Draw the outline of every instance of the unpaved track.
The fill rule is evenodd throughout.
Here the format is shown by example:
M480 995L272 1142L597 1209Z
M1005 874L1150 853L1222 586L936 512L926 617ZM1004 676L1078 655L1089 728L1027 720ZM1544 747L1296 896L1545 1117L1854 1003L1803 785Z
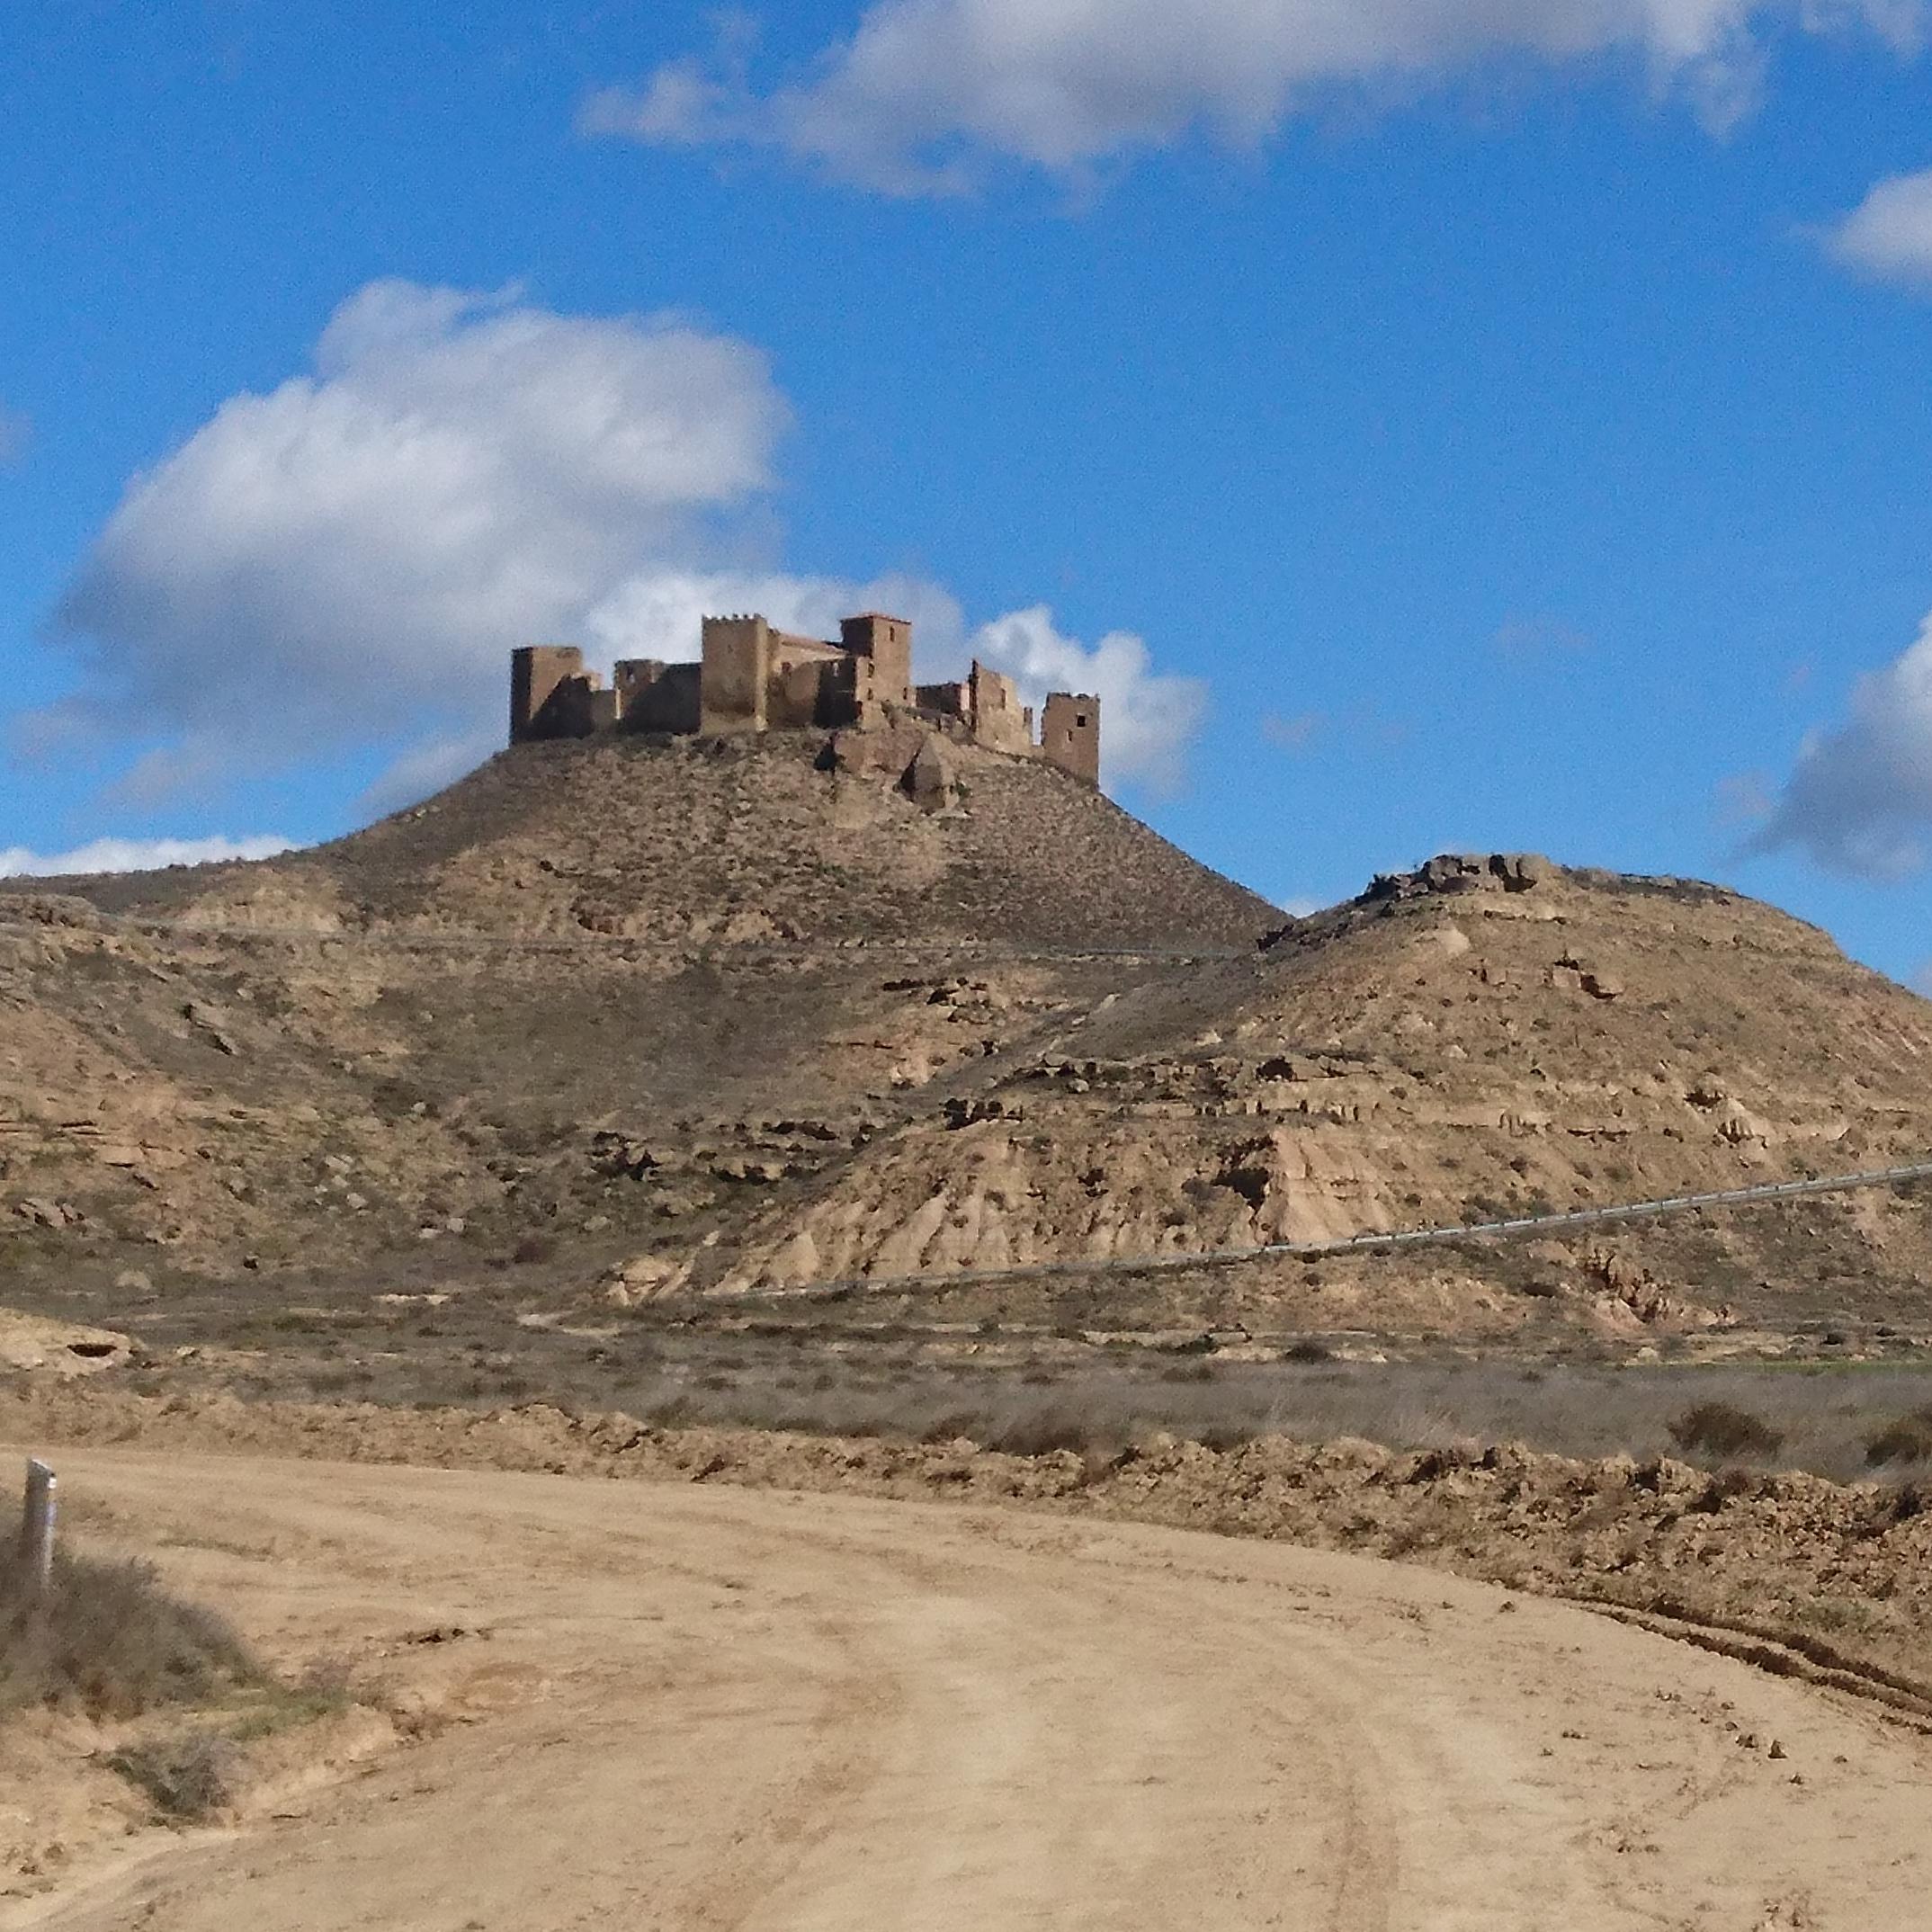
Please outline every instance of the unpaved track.
M1854 1705L1589 1614L1423 1571L1298 1549L1010 1512L577 1479L89 1452L61 1456L66 1491L162 1544L171 1580L227 1604L273 1650L387 1650L399 1693L473 1716L241 1830L152 1838L34 1901L0 1906L0 1926L190 1932L596 1928L864 1932L899 1928L1306 1928L1311 1932L1595 1932L1595 1928L1919 1929L1932 1924L1932 1747ZM485 1632L429 1645L405 1640L435 1625Z

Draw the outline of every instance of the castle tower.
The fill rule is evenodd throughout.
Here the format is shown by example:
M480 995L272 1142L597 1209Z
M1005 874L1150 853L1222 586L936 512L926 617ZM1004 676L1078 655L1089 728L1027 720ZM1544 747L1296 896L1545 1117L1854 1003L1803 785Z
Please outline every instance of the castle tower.
M554 729L544 729L541 717L559 687L583 676L582 650L569 646L530 646L513 650L509 739L513 745L538 737L556 735Z
M872 666L872 695L882 703L908 707L913 702L911 673L912 626L909 621L877 613L865 613L840 621L841 641L846 651L871 658Z
M762 731L765 730L772 653L770 628L763 615L703 617L702 626L701 729L706 736Z
M1099 699L1096 695L1053 693L1047 696L1042 719L1041 755L1047 762L1092 787L1099 786Z

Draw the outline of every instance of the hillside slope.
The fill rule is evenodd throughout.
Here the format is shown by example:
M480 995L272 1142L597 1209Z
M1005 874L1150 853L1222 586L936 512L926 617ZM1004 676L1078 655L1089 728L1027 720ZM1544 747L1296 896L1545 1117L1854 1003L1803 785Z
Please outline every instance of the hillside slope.
M1052 769L949 743L944 754L952 783L941 809L924 809L896 782L917 741L868 734L836 769L824 736L800 732L745 740L615 739L524 745L505 751L425 804L329 845L254 864L57 883L111 911L275 928L617 936L672 942L926 941L1097 947L1246 946L1281 916L1264 900L1196 863L1107 799Z
M803 1215L788 1212L718 1278L723 1287L785 1287L818 1279L1240 1247L1657 1197L1922 1158L1932 1145L1932 1004L1845 960L1825 935L1757 902L1708 886L1578 872L1501 855L1488 861L1442 860L1329 913L1292 925L1254 958L1206 962L1129 992L1040 1044L988 1067L972 1100L874 1141ZM1712 1327L1780 1294L1788 1307L1888 1309L1906 1319L1932 1319L1921 1281L1932 1254L1932 1222L1922 1202L1885 1192L1564 1243L1347 1265L1367 1301L1329 1301L1331 1323L1367 1325L1418 1300L1378 1291L1427 1282L1446 1323L1515 1319L1507 1305L1436 1292L1453 1277L1513 1283L1530 1301L1579 1289L1623 1319ZM1291 1262L1265 1272L1278 1284L1301 1283L1309 1271Z
M900 746L870 765L804 737L740 745L560 744L506 753L425 805L334 845L273 862L0 893L0 1233L14 1279L80 1298L49 1310L112 1323L118 1275L252 1285L453 1281L541 1253L546 1293L581 1299L628 1263L645 1292L715 1296L1020 1265L1191 1253L1622 1202L1889 1164L1932 1149L1932 1005L1846 960L1822 933L1713 886L1565 870L1525 856L1442 860L1255 944L1269 908L1058 773L964 751L924 807L897 783ZM1541 1324L1641 1342L1748 1325L1932 1328L1932 1220L1910 1192L1882 1192L1588 1236L1325 1263L1257 1262L1231 1275L1103 1277L950 1300L947 1317L1144 1327L1225 1318L1273 1330L1506 1337Z
M1173 969L1176 953L1250 953L1272 910L1060 773L951 746L943 794L921 808L898 782L909 747L870 735L830 762L822 736L736 744L618 742L518 747L425 804L333 845L263 863L14 885L0 893L0 1243L17 1275L49 1283L141 1277L347 1276L404 1256L414 1271L465 1267L532 1246L581 1252L588 1267L650 1242L680 1248L730 1234L756 1199L787 1194L924 1107L926 1088Z

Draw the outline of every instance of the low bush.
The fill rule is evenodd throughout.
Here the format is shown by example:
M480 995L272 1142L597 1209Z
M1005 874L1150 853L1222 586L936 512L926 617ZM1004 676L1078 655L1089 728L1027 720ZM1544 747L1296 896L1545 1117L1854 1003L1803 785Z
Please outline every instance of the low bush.
M231 1626L217 1614L175 1598L163 1588L152 1566L139 1561L102 1561L59 1552L48 1589L40 1591L22 1560L14 1525L0 1523L0 1713L35 1704L73 1709L96 1718L130 1718L163 1705L207 1701L237 1686L263 1682L264 1674Z
M1334 1350L1324 1343L1310 1337L1301 1337L1290 1344L1282 1351L1281 1359L1287 1363L1304 1364L1326 1364L1336 1360Z
M1782 1432L1750 1411L1720 1400L1699 1403L1667 1425L1671 1440L1683 1451L1722 1456L1773 1456L1784 1441Z
M1932 1461L1932 1408L1922 1408L1892 1420L1867 1437L1864 1450L1867 1466Z
M130 1745L110 1757L109 1765L147 1794L162 1818L183 1823L202 1820L228 1805L235 1797L243 1766L242 1753L233 1740L213 1731L197 1730Z

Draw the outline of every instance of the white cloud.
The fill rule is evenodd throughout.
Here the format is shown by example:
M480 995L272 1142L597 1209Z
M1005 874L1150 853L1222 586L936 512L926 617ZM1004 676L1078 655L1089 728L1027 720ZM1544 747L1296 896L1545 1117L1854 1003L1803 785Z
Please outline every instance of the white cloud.
M1928 618L1916 642L1892 664L1858 680L1845 723L1810 734L1767 822L1746 848L1758 853L1798 846L1828 869L1880 880L1899 878L1922 868L1927 860L1924 829L1932 820L1932 617Z
M1793 25L1807 32L1863 25L1902 48L1913 43L1920 20L1919 0L872 0L850 38L826 48L802 74L759 97L743 81L740 35L710 65L689 57L659 68L637 90L604 89L584 104L583 129L660 145L757 144L888 192L945 192L970 184L989 155L1072 173L1206 130L1238 145L1262 139L1321 88L1435 82L1502 58L1556 64L1611 56L1642 65L1656 89L1688 94L1708 122L1722 128L1748 110L1760 84L1767 29Z
M291 841L272 835L230 837L225 834L193 839L102 837L62 853L40 854L21 846L0 848L0 877L40 877L143 871L174 865L194 865L226 860L261 860L291 849Z
M970 640L973 654L1015 678L1025 701L1038 706L1051 688L1097 694L1100 702L1103 782L1140 783L1158 793L1172 793L1185 783L1186 751L1205 714L1207 692L1202 680L1154 673L1147 646L1140 637L1123 631L1109 633L1090 648L1056 631L1050 608L1041 605L1006 615L980 628Z
M80 694L33 728L41 738L167 736L152 774L205 774L425 729L472 730L497 709L504 655L515 642L571 633L619 582L650 559L684 555L716 541L717 520L769 487L774 443L789 415L756 349L667 318L570 318L497 298L393 282L371 284L338 309L318 344L315 374L230 399L183 446L130 485L61 604L56 629L81 651L91 674Z
M695 657L703 613L759 609L782 627L828 635L853 609L886 607L914 621L922 677L961 673L974 650L1014 674L1035 700L1050 684L1097 691L1108 705L1103 745L1109 778L1171 787L1203 707L1199 684L1153 674L1141 640L1121 632L1088 648L1055 632L1044 609L1015 613L971 635L959 602L941 586L898 575L863 582L747 568L736 562L768 511L773 447L790 414L756 349L671 320L570 318L496 298L382 282L344 302L319 339L314 374L229 400L179 449L130 485L62 603L57 626L87 666L80 695L27 720L24 741L73 757L106 740L142 746L112 796L141 807L232 776L371 744L392 747L392 763L359 801L367 812L397 810L449 782L502 739L507 650L535 639L582 642L594 663L622 656Z
M1825 235L1827 247L1841 262L1873 277L1932 286L1932 170L1883 180L1871 190L1861 205Z

